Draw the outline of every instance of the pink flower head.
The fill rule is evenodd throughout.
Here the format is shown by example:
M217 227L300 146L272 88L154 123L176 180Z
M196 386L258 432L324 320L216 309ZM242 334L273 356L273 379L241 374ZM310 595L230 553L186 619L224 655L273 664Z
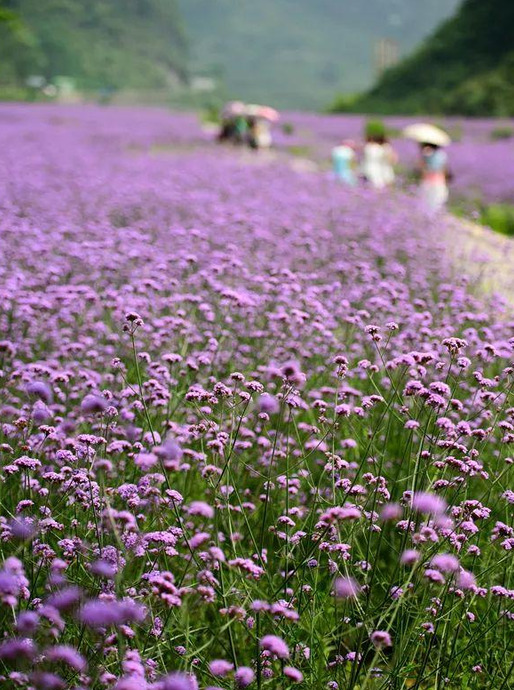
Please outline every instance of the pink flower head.
M93 628L105 628L111 626L118 626L129 623L136 622L140 622L146 617L146 609L140 604L130 599L119 601L108 601L101 599L95 599L85 603L80 612L80 620L86 625Z
M268 651L277 657L281 659L287 659L289 656L289 650L287 645L282 638L274 635L265 635L260 641L260 648L263 650Z
M258 403L260 412L263 412L267 414L276 414L280 409L280 404L278 400L275 396L265 393L259 397Z
M451 554L438 554L434 556L430 562L430 566L444 573L455 572L459 570L459 562L457 558Z
M198 690L198 684L195 676L179 672L175 672L165 677L162 681L162 690Z
M217 676L223 677L229 674L234 668L233 664L228 661L221 659L211 661L209 665L209 669L212 675Z
M337 599L347 599L356 598L361 591L361 587L356 580L350 577L340 577L335 580L334 585L334 593Z
M303 681L303 675L301 671L293 667L289 666L285 666L283 671L285 676L294 682L299 683Z
M398 519L402 514L402 510L401 506L395 503L389 503L384 505L381 511L380 515L381 519L385 521Z
M214 508L205 502L203 501L193 501L189 506L188 511L190 515L200 516L205 518L210 519L214 518Z
M64 663L79 672L83 672L86 668L86 661L82 655L73 647L66 645L57 645L46 650L44 653L45 658L52 661L58 661Z
M51 404L53 399L53 392L50 386L46 382L42 381L32 381L26 385L26 390L29 394L34 396L38 398L42 401L47 404Z
M102 413L106 411L109 405L107 400L103 396L95 394L87 394L83 399L81 403L81 409L85 414L89 414Z
M421 554L417 550L413 549L406 549L402 554L400 558L400 562L402 565L411 566L419 560Z
M254 681L255 675L254 671L249 667L241 666L236 671L234 675L235 683L238 688L245 688L251 684Z
M470 572L463 569L461 569L457 575L457 586L461 589L465 590L472 589L476 587L476 583L474 575Z
M392 646L392 639L389 633L385 631L378 630L371 633L370 638L371 642L377 649L381 649Z
M446 509L446 502L440 497L434 494L426 492L416 492L412 498L412 507L415 511L426 514L441 515Z

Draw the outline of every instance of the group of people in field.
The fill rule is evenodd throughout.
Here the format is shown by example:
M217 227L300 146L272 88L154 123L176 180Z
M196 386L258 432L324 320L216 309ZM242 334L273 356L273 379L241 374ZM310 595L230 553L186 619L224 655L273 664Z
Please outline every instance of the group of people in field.
M237 145L245 145L254 150L271 148L272 142L271 123L278 120L279 116L277 111L270 107L251 104L249 105L239 101L233 101L225 105L221 114L221 124L218 138L219 142L231 143Z
M368 121L365 130L365 142L361 144L349 139L343 141L332 150L332 169L336 179L350 186L366 185L375 189L391 188L396 182L395 166L399 163L398 155L388 139L386 127L381 121ZM448 182L451 176L448 167L448 158L444 148L450 141L447 134L433 125L421 124L407 126L404 135L418 142L420 146L420 160L417 172L423 204L430 210L436 211L444 207L449 197ZM221 113L221 120L218 140L223 143L228 143L239 146L246 146L253 150L268 149L272 146L271 125L279 119L279 113L271 107L253 104L249 105L239 101L231 101L225 105Z
M332 154L333 173L337 180L351 186L356 186L360 183L379 189L390 187L395 184L395 166L398 162L398 157L387 137L385 126L379 122L370 122L366 125L364 145L360 145L352 140L345 140L333 149ZM447 155L436 136L433 140L425 141L418 138L420 147L420 164L417 172L420 180L420 191L425 206L430 210L440 210L447 202L449 193L448 184L450 177ZM425 129L417 130L413 127L415 134L418 130L420 135L432 139L434 127L422 125Z

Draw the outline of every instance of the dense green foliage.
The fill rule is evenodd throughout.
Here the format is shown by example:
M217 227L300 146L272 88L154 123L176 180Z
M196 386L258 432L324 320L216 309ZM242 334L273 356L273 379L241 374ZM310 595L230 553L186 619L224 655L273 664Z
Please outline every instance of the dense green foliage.
M483 208L480 215L480 222L503 234L514 236L514 206L507 204L492 204Z
M22 84L28 76L36 74L51 79L57 76L74 77L81 88L121 87L148 88L160 87L185 73L185 42L177 6L174 0L3 0L2 10L11 12L18 18L20 26L13 30L12 22L0 22L0 82L4 84Z
M425 0L421 3L410 0L368 0L364 3L352 0L179 0L187 30L191 40L192 70L223 78L231 94L244 100L269 102L277 107L309 109L323 107L336 91L359 91L371 85L375 74L374 45L378 39L387 37L398 41L400 53L409 51L432 30L443 17L450 16L459 0Z
M514 23L514 3L503 0L465 0L455 16L441 25L432 36L418 50L396 67L387 71L371 91L350 103L337 99L332 108L336 110L365 110L373 112L416 114L427 113L438 113L505 116L514 114L514 54L512 42L512 34Z

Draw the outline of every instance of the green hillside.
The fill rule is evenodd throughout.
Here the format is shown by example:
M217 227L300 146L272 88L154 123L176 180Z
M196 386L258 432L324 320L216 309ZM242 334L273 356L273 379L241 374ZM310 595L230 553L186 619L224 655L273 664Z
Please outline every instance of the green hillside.
M184 75L186 66L185 40L176 0L0 0L1 8L16 15L19 21L13 29L12 22L0 22L0 84L22 84L29 75L42 75L49 79L59 75L74 77L81 88L119 87L140 88L156 88L166 85L171 79Z
M371 112L415 114L420 113L444 113L470 115L514 115L514 3L510 0L465 0L455 16L442 24L418 50L396 67L388 71L372 90L352 104L352 109Z
M367 0L363 2L347 0L179 0L191 45L192 71L222 76L230 94L237 98L267 102L279 107L302 108L321 108L339 91L347 93L361 91L371 85L375 76L374 47L377 40L387 37L397 41L402 55L411 50L445 17L451 16L459 0Z

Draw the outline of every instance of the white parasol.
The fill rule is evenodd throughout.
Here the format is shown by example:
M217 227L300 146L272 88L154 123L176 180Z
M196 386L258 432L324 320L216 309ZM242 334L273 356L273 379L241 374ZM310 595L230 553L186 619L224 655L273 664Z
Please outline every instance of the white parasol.
M271 122L275 122L279 120L280 117L278 111L270 107L256 104L248 104L245 108L245 114L249 117L253 117L265 119Z
M440 147L446 147L451 143L451 139L448 134L441 129L431 124L425 123L418 123L407 126L403 131L403 135L407 138L411 139L420 143L431 144Z

